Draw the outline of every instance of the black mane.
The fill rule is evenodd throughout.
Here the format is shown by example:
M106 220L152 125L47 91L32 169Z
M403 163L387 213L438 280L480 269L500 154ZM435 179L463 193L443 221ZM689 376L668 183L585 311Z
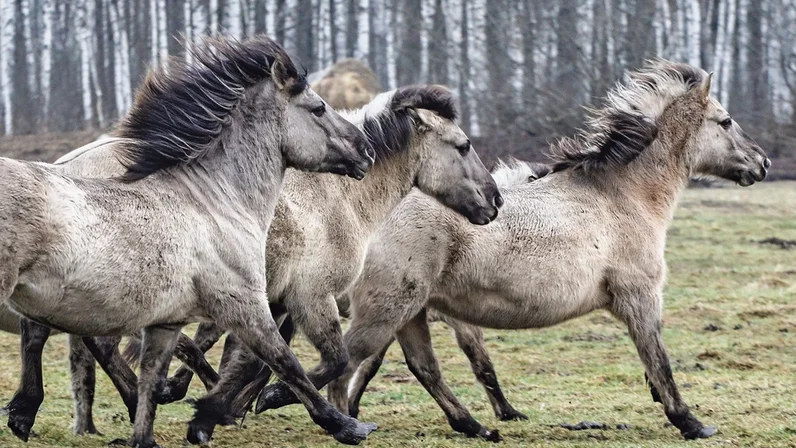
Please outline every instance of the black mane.
M229 115L238 104L246 88L253 86L271 77L271 67L277 59L284 65L288 77L292 79L291 91L297 93L307 88L306 73L300 73L287 54L278 44L263 35L240 42L226 39L207 39L202 44L187 49L193 62L173 58L166 66L150 70L138 92L133 106L116 131L116 136L128 139L117 151L117 155L127 171L120 179L128 182L138 180L163 169L187 163L198 158L214 147L223 129L229 122Z
M394 93L389 104L383 111L365 118L363 125L363 130L377 154L376 163L404 150L407 148L415 131L415 122L414 109L424 109L434 112L443 118L453 121L458 117L458 111L454 94L445 87L437 85L414 85L397 89Z

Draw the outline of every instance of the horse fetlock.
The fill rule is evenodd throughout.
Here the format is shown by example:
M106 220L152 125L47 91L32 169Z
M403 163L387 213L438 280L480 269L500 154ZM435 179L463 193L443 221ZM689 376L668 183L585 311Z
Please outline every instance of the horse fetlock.
M209 443L212 437L216 424L224 418L226 414L220 409L224 406L220 406L211 399L204 398L196 401L194 405L196 411L193 418L189 423L188 427L187 438L188 442L192 444L204 444Z
M502 409L496 416L499 420L504 421L521 421L530 419L526 415L518 411L513 408L509 407L508 409Z
M447 418L452 429L456 431L464 434L469 437L479 437L489 441L499 441L500 437L497 430L491 431L486 429L471 416L469 415L462 418Z
M277 409L290 404L296 404L300 402L294 393L290 390L288 386L280 381L274 384L265 387L260 394L258 398L255 413L259 414L264 411L270 409Z
M188 384L186 384L179 378L170 378L169 380L163 383L162 387L159 388L154 395L155 401L160 405L172 403L183 399L187 394L188 388Z
M688 410L683 413L674 413L666 412L667 417L673 425L681 431L681 433L686 440L692 440L702 438L708 438L712 436L716 433L716 428L713 426L705 426L695 417Z

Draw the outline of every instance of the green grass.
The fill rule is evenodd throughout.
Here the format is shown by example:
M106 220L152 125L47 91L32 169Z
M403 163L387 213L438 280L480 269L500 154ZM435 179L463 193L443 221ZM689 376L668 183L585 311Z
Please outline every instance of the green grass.
M664 337L683 396L703 423L716 425L720 432L712 439L687 443L691 446L795 447L796 439L796 251L757 243L768 236L796 241L796 183L781 182L741 188L687 190L671 227L667 253L669 280L665 292ZM486 331L487 342L501 382L511 403L531 418L528 422L496 422L483 390L475 383L467 363L444 324L433 324L434 340L446 380L479 421L502 432L505 446L556 446L666 447L687 445L675 429L663 427L666 420L660 405L653 403L643 381L643 370L624 328L606 313L598 312L553 328L537 331ZM416 446L493 446L452 432L438 407L409 373L396 346L364 398L361 418L381 425L364 445L371 447ZM46 397L28 447L57 446L103 447L110 439L129 436L131 430L123 407L106 376L99 372L94 419L105 436L77 437L71 435L72 405L70 398L65 338L57 335L47 344L44 361ZM303 408L296 406L247 418L244 428L218 428L213 446L336 446L334 441L311 423ZM155 429L157 440L166 447L182 446L191 407L183 402L159 408ZM0 335L0 387L5 402L13 393L19 376L19 346L16 336ZM632 425L630 430L587 431L571 432L550 425L583 420ZM317 359L305 340L299 339L295 347L307 367ZM0 433L1 447L23 447L4 426ZM189 395L197 398L203 392L196 380ZM220 345L210 353L215 363L220 355ZM708 325L719 327L717 331L705 330Z

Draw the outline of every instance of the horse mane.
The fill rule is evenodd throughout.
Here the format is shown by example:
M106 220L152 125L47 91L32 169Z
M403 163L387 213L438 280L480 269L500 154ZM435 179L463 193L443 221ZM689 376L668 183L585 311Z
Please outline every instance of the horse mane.
M415 132L416 116L415 110L424 109L434 112L443 118L454 121L458 116L458 112L455 95L445 87L438 85L412 85L379 94L369 103L360 109L341 113L350 121L361 127L376 152L376 164L407 148Z
M511 157L505 162L499 158L491 173L493 178L498 187L505 188L532 182L545 176L552 171L548 165L540 163L535 163L524 161Z
M246 89L271 77L271 67L277 59L283 64L287 76L293 81L290 85L290 93L299 93L307 87L306 73L300 73L287 54L278 44L263 35L242 41L221 38L205 40L200 44L185 48L191 58L183 59L171 59L168 64L149 71L136 96L133 106L116 131L115 136L127 139L117 150L117 156L127 171L120 179L129 182L141 179L157 171L191 162L214 148L225 126L229 124L231 111L240 103Z
M707 75L704 71L686 64L672 62L661 59L649 60L640 70L629 73L626 80L617 84L607 95L602 109L589 109L586 127L580 130L574 138L564 138L552 145L548 153L553 162L553 172L571 168L581 168L587 171L604 170L627 165L655 140L658 131L657 120L663 112L675 99L701 84Z

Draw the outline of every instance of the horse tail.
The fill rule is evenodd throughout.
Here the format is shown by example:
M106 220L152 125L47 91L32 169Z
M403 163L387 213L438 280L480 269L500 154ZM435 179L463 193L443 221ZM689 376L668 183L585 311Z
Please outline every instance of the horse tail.
M132 335L128 338L128 342L126 346L121 355L125 362L133 368L137 367L140 360L140 356L142 347L142 343L139 335Z
M535 181L545 176L551 172L551 168L547 164L523 161L512 157L508 159L508 162L499 159L492 171L492 176L499 188L505 188Z

